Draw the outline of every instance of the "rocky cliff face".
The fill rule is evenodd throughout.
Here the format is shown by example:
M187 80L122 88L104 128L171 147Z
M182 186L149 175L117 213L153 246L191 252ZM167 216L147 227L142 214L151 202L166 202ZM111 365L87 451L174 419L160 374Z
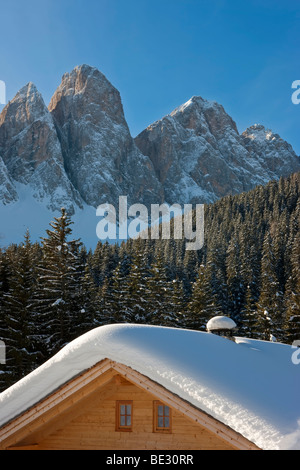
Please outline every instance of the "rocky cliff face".
M16 202L18 199L18 195L16 191L13 183L8 173L8 171L1 157L0 158L0 201L1 201L3 205L7 205L11 203Z
M291 145L282 139L278 134L274 134L270 129L267 129L263 126L257 124L247 129L241 136L245 147L249 153L249 155L259 161L262 170L270 180L273 179L277 179L281 176L287 176L292 173L299 171L299 165L300 159L296 155Z
M61 145L66 170L70 180L87 204L95 207L103 203L118 204L118 196L128 196L129 202L134 203L142 202L146 204L163 202L163 191L161 185L156 177L152 162L138 150L131 136L126 122L119 92L114 88L101 72L94 68L87 66L76 67L70 74L64 74L61 84L52 98L49 109L54 119Z
M21 89L14 99L6 106L0 116L0 154L3 160L2 165L2 176L6 172L11 182L20 183L31 188L36 199L44 202L51 210L56 210L63 206L72 214L76 205L81 206L81 199L66 174L60 145L52 118L40 94L31 82ZM17 200L16 190L13 190L14 196L13 200Z
M165 199L170 203L177 201L182 204L187 202L200 203L207 203L229 194L235 194L249 190L256 186L300 170L300 160L290 145L261 126L254 126L240 135L234 122L221 105L207 101L199 97L194 97L186 103L175 110L169 115L151 125L134 140L142 153L149 156L154 165L157 175L165 190Z
M191 203L210 203L223 196L249 190L256 186L300 170L300 160L288 143L262 126L254 125L240 135L235 123L220 104L195 97L143 131L136 139L132 138L125 119L120 94L99 70L83 64L64 76L47 109L41 95L32 83L27 84L4 109L0 116L0 209L8 208L5 216L15 222L14 232L21 209L16 203L22 202L22 212L32 212L26 202L27 189L34 199L36 210L42 212L44 207L53 212L64 206L70 215L79 213L82 221L84 207L94 215L97 205L107 203L117 206L119 196L127 196L129 203L157 204L163 202L184 204ZM24 217L20 231L27 227L28 216ZM94 237L97 220L92 220Z

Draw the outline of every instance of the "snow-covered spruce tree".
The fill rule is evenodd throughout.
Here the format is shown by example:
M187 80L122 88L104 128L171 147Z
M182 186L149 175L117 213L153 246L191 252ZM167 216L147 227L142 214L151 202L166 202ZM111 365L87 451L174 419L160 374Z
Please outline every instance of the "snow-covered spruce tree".
M160 242L162 245L164 262L166 266L167 270L167 274L170 279L174 279L176 278L178 274L177 259L177 252L176 241L173 239L167 239L169 240L164 240Z
M255 335L257 320L257 312L256 308L257 300L256 296L253 292L252 286L248 284L246 292L245 303L241 313L240 321L238 326L239 328L239 335L250 338L255 338L256 334ZM269 330L269 324L267 319L263 319L266 321L265 325Z
M113 272L110 278L106 278L101 288L100 316L105 323L125 323L131 321L131 314L129 308L129 301L127 298L128 293L127 270L127 259L125 258L119 262L119 263Z
M0 340L5 341L6 335L7 335L7 331L4 314L3 305L4 296L9 289L9 280L11 272L9 260L7 251L1 250L0 248Z
M169 302L170 302L169 307L172 313L172 326L180 328L183 328L187 327L186 322L186 307L188 300L184 287L183 282L177 277L171 281L171 294Z
M99 302L98 289L94 280L90 264L91 255L87 255L85 247L82 247L80 251L77 252L75 257L77 266L73 278L74 283L77 285L75 298L77 303L77 309L73 311L76 312L76 322L73 327L73 332L74 336L79 336L95 327L99 326L102 324L99 320Z
M210 285L212 296L211 300L213 303L214 311L215 311L214 315L225 314L232 315L228 311L228 302L227 300L228 296L226 280L226 259L225 250L221 244L218 244L217 238L212 244L211 248L208 250L206 258L205 267L205 274L206 278Z
M260 295L257 306L257 318L256 329L259 336L266 340L270 339L271 335L279 341L281 340L284 334L283 327L283 296L276 269L276 258L274 255L274 249L272 237L269 232L267 232L264 239L262 256L261 271L261 284Z
M19 245L15 252L10 256L11 272L9 279L9 286L3 297L3 301L1 310L4 315L5 327L6 360L5 371L7 385L14 383L35 369L38 364L38 351L35 350L36 336L36 331L33 312L33 302L36 280L36 275L35 268L37 261L37 253L30 240L30 236L27 230L23 243Z
M119 247L116 245L111 245L107 242L103 243L99 241L94 252L90 263L95 282L99 286L101 286L106 278L111 276L112 273L118 263L118 255Z
M54 221L50 225L53 230L47 229L47 238L42 238L42 247L43 257L38 268L38 280L35 301L35 313L41 334L40 338L41 342L40 346L48 356L54 354L62 347L76 336L76 332L74 326L78 324L78 320L82 314L82 292L80 286L82 279L82 274L79 267L80 263L80 250L81 242L78 240L68 240L72 232L71 227L72 223L65 209L61 209L61 217L54 218Z
M286 339L289 344L300 340L300 232L296 232L291 251L291 272L287 284L287 288L285 296L286 316L284 327L286 334ZM299 219L299 225L300 223L300 217Z
M9 268L9 263L8 259L7 252L1 249L0 250L0 307L1 305L1 300L3 299L3 295L8 289Z
M8 340L8 331L5 312L4 307L4 298L9 289L9 281L11 274L11 264L9 260L8 250L0 250L0 341L6 344ZM9 373L9 369L6 364L0 364L0 392L1 392L11 385L12 380Z
M149 318L149 310L147 306L147 294L146 281L149 274L149 260L148 245L145 240L137 239L132 245L131 261L129 273L127 277L126 287L126 291L123 299L125 303L125 317L128 322L133 323L142 323L146 324L151 322L151 315Z
M111 291L111 281L109 278L105 278L101 286L98 288L97 297L99 307L96 318L98 325L104 325L108 324L119 323L114 316L114 310L113 305L115 300L112 296ZM120 323L122 322L120 319Z
M213 317L221 313L217 305L216 297L211 286L211 278L210 280L211 272L208 266L201 265L199 269L197 278L192 286L192 291L190 300L187 307L186 318L185 324L188 328L205 331L208 320Z
M236 232L232 237L227 250L226 265L227 283L228 301L228 312L235 321L239 320L241 310L243 305L245 294L245 287L241 275L240 243Z
M176 326L176 315L172 303L172 284L167 275L167 270L163 254L163 245L159 245L157 250L156 250L154 259L150 266L149 273L146 284L146 295L147 301L145 307L148 321L152 324L164 326Z
M260 292L260 274L261 260L260 243L255 240L260 235L255 233L255 225L251 218L242 226L240 233L240 268L241 282L245 289L245 293L242 306L239 317L237 322L240 334L243 336L254 337L254 328L256 321L256 304L257 304Z

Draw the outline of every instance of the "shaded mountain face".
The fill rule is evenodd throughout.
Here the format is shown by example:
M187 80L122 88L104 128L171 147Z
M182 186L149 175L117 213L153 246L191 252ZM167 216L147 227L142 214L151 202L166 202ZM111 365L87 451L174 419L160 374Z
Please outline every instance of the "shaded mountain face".
M194 97L190 100L176 109L169 115L151 125L138 136L135 141L141 152L150 157L160 181L163 185L165 192L165 198L169 203L176 202L183 204L188 202L199 203L209 203L229 194L237 194L251 189L259 184L264 184L273 179L277 179L300 170L300 160L293 150L291 146L262 126L254 126L240 135L234 122L221 105L204 100L199 97Z
M264 169L267 176L268 174L271 179L277 179L281 176L285 177L292 173L299 171L299 158L295 153L291 145L286 142L277 134L275 134L270 130L261 125L255 125L248 128L241 136L245 146L252 158L256 158L259 162L263 172Z
M15 202L18 200L18 196L13 184L13 183L8 173L8 171L1 157L0 158L0 201L1 201L3 205L7 205L11 203Z
M28 192L40 209L55 212L65 207L70 215L81 213L79 209L85 208L95 215L95 208L104 203L112 204L117 208L120 196L127 196L129 204L142 203L147 206L164 202L171 204L210 203L226 195L240 193L256 186L300 170L299 158L288 143L262 126L254 125L240 135L235 123L220 104L195 97L143 131L136 139L132 138L125 119L120 94L98 69L83 64L64 76L48 107L32 82L22 88L3 110L0 116L0 207L8 211L13 205L16 216L2 215L8 219L19 217L18 203L22 202L22 212L25 220L20 224L22 233L27 223L26 213L32 212L32 206L26 205Z
M31 82L19 91L15 98L6 106L0 116L0 155L2 159L2 177L6 173L12 186L20 183L29 187L37 200L42 201L52 210L56 210L63 206L72 214L76 205L81 206L81 199L66 174L60 144L52 118L40 94ZM15 202L18 197L14 188L13 193Z
M163 193L162 186L156 176L151 160L140 152L136 146L131 136L126 122L119 92L114 88L101 72L94 68L87 66L76 67L70 74L64 74L61 84L52 98L49 108L55 122L61 145L66 170L70 180L87 204L96 207L102 203L117 204L119 196L128 196L129 202L146 204L163 202Z

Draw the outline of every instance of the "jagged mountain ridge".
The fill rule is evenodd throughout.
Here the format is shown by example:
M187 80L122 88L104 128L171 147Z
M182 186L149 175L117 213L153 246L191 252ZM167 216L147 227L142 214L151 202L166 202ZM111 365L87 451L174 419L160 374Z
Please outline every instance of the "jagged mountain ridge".
M78 194L64 171L64 163L59 142L53 121L41 95L34 84L30 83L19 91L13 100L5 107L0 116L0 155L5 166L12 186L16 186L13 182L31 187L35 198L41 202L45 202L51 210L56 210L60 206L64 205L70 213L74 213L74 206L82 207L80 195ZM14 193L14 202L16 198L17 188ZM6 171L2 169L2 174Z
M82 65L65 74L48 107L33 83L29 83L19 91L13 100L9 102L0 115L0 208L6 207L10 212L22 203L22 211L26 213L28 191L41 210L45 207L51 214L64 206L70 214L81 213L87 207L93 210L100 204L107 203L117 206L119 196L128 196L128 203L143 203L148 206L152 203L209 203L229 194L235 194L249 190L256 186L300 170L300 160L288 143L260 125L252 126L240 135L234 121L218 103L207 101L200 97L195 97L146 129L133 140L125 117L120 94L100 71L87 65ZM23 220L22 233L27 221Z
M64 205L69 213L73 214L77 208L83 208L83 203L95 207L103 203L117 204L119 195L127 195L131 203L138 202L162 202L163 196L162 188L156 177L151 161L138 150L130 134L125 118L119 93L97 69L87 66L76 67L70 74L64 74L61 84L55 92L48 109L34 84L30 83L21 89L14 98L3 110L0 117L0 156L3 161L1 167L1 177L5 182L5 202L16 201L16 195L7 196L8 182L4 175L6 165L7 175L14 181L30 187L36 199L45 203L50 210L57 211Z
M200 97L194 97L167 116L151 125L136 137L135 141L140 150L151 159L157 172L158 177L164 188L166 201L176 201L180 203L191 202L196 203L200 200L206 203L215 201L220 198L229 194L236 194L247 191L260 184L265 184L270 181L300 170L300 160L290 145L261 125L255 125L248 129L240 136L236 124L219 103L204 100Z

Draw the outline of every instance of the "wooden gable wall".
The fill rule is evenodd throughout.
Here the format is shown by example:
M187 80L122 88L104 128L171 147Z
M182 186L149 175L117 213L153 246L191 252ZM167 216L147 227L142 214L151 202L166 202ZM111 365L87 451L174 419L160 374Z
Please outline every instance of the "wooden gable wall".
M69 413L67 418L58 419L55 425L57 429L48 436L44 437L47 430L35 434L34 442L24 441L23 444L38 444L38 448L43 450L72 449L132 450L149 449L183 450L210 449L232 449L234 448L201 426L194 423L175 410L172 410L172 433L153 433L153 403L156 397L140 389L135 385L118 375L90 397L73 408L74 418ZM116 432L116 404L117 400L133 400L133 421L132 432Z
M202 450L231 450L239 448L254 448L256 447L233 431L209 417L204 416L204 420L193 418L191 406L179 399L179 407L177 397L138 373L119 364L106 361L89 372L90 380L83 375L58 391L54 395L7 426L9 432L3 431L2 445L0 431L0 448L9 449L69 450L102 450ZM172 432L168 433L154 432L153 425L154 420L153 411L156 399L166 403L172 409ZM133 423L131 432L116 432L116 402L128 400L133 401ZM195 409L196 417L203 412ZM27 417L27 413L32 415Z

